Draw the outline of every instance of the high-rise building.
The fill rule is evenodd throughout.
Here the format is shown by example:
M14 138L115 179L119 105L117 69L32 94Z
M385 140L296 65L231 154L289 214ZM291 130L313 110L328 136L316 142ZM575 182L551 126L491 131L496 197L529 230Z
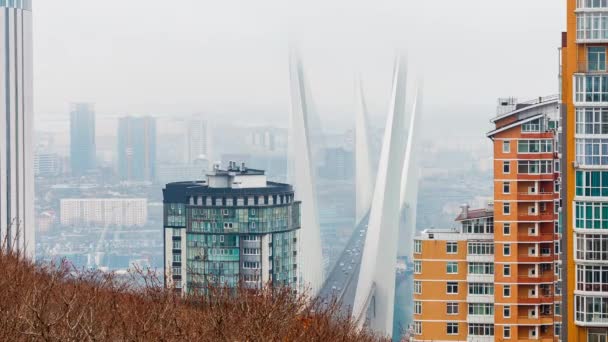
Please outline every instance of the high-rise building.
M548 96L525 102L518 102L514 99L499 99L497 116L492 121L496 128L487 135L493 141L494 163L495 277L495 333L497 338L510 338L518 340L555 340L559 338L561 327L561 293L557 275L561 267L560 254L559 203L559 157L557 149L556 135L559 124L559 104L557 96Z
M122 181L145 182L153 182L156 178L156 123L155 118L149 117L124 117L119 119L118 130L118 172L119 176Z
M564 301L564 340L573 342L584 341L608 341L608 233L608 145L608 73L606 56L608 45L608 2L604 0L567 0L567 32L562 35L561 59L562 67L560 76L562 88L563 150L565 157L563 164L563 199L564 207L562 219L564 223L564 275L566 279L564 286L566 297Z
M563 312L560 280L561 266L560 194L560 162L556 136L559 129L559 105L557 97L552 96L521 103L513 99L500 99L497 116L492 120L496 128L487 135L492 139L494 151L494 206L493 221L489 212L464 210L457 220L463 223L462 229L456 231L444 230L428 230L416 241L414 254L416 279L415 290L416 310L422 310L415 318L415 341L430 340L535 340L556 341L560 339ZM478 291L492 299L488 302L477 297ZM466 302L464 316L457 302ZM444 285L445 289L438 288L437 282Z
M95 116L94 105L89 103L75 103L71 105L70 120L70 162L72 174L76 176L81 176L96 168L96 159Z
M494 231L493 210L491 206L481 209L469 210L468 206L464 206L463 211L456 220L461 224L455 229L426 229L414 241L414 341L467 341L469 337L481 340L494 337L494 248L493 235Z
M61 160L59 156L55 153L36 152L34 156L34 176L54 176L59 174L61 170Z
M69 226L144 226L147 221L147 199L143 198L69 198L60 200L60 221L62 225Z
M33 140L33 62L32 39L32 15L31 0L22 1L0 1L0 40L3 47L0 57L0 104L3 109L3 117L0 122L0 239L29 256L33 257L35 252L34 223L35 218L34 211Z
M245 286L258 287L270 281L274 284L293 286L298 285L298 263L300 223L300 202L294 201L294 191L291 185L267 181L265 172L230 163L227 170L214 169L205 180L174 183L167 184L163 192L164 202L165 283L185 292L201 290L211 284L217 285L236 286L241 280Z
M187 135L188 157L187 162L192 163L201 158L205 158L211 160L211 134L208 122L200 117L194 117L187 121L187 129L188 133Z

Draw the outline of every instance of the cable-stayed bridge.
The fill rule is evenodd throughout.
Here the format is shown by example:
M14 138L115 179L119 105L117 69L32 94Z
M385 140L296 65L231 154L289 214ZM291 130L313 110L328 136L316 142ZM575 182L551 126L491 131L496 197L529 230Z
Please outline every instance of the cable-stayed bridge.
M398 255L410 255L414 232L418 176L416 140L419 123L420 94L417 85L411 86L407 76L407 66L403 58L397 56L394 66L390 100L379 162L377 166L372 165L369 122L362 84L358 81L355 88L356 98L356 206L357 226L334 267L325 278L322 273L320 235L314 179L314 159L316 150L314 134L319 132L319 123L305 76L304 69L298 54L292 50L290 57L291 121L290 143L291 149L290 176L302 205L301 249L299 255L302 266L299 276L301 287L312 290L312 294L327 300L337 297L345 313L351 316L360 327L365 326L388 337L392 334L395 296L396 262Z

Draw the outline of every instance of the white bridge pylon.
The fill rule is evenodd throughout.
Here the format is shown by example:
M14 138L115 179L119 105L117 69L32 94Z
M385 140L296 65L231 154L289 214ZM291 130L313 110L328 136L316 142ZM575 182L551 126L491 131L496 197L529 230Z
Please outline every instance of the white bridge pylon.
M400 219L403 206L415 204L411 199L416 192L417 177L413 165L415 158L414 138L417 112L417 90L416 88L409 121L409 135L406 116L407 80L407 67L404 59L400 55L396 60L394 69L391 98L371 205L367 232L362 257L352 314L354 320L360 328L367 322L372 330L391 337L393 330L396 260L400 241L412 234L408 231L414 229L411 223L405 226L405 231L400 232ZM365 153L365 149L357 149L357 153ZM357 167L364 166L357 163ZM363 168L363 173L368 172ZM357 122L357 128L361 127ZM415 187L414 191L409 187Z
M296 200L301 201L301 228L299 232L300 248L297 255L299 265L301 265L298 276L300 289L309 291L311 296L316 296L322 286L324 280L323 263L318 213L316 189L314 173L314 160L316 152L312 141L316 134L314 125L317 125L311 95L306 81L302 64L298 52L293 49L290 53L289 73L291 101L290 151L291 157L289 168L291 181L294 185Z

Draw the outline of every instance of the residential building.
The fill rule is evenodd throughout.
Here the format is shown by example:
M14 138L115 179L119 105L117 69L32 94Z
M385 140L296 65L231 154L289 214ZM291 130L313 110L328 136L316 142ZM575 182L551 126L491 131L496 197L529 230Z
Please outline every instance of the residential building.
M0 1L0 42L3 52L0 57L0 105L3 109L0 121L0 187L0 241L14 247L29 257L35 257L35 233L33 155L33 67L32 34L32 14L31 1Z
M561 60L562 112L564 132L563 149L565 156L563 167L563 190L564 208L562 220L565 224L564 241L564 275L566 279L564 286L566 297L564 301L564 340L575 342L580 341L608 341L608 219L608 71L606 65L606 52L608 45L608 2L604 0L567 0L567 32L562 35Z
M423 231L421 235L414 240L414 311L413 341L466 341L470 337L480 341L494 338L494 240L493 206L471 211L466 205L456 220L461 225L454 229L428 229Z
M230 163L226 171L216 167L203 181L192 181L167 184L163 190L164 202L165 282L184 292L203 291L209 284L234 287L241 281L247 286L258 288L269 281L275 284L294 286L298 284L298 264L300 221L300 202L294 201L294 192L291 185L267 181L265 172Z
M560 255L559 200L559 157L556 136L559 124L559 104L557 96L548 96L525 102L519 102L512 98L499 100L497 116L491 120L496 128L487 135L493 141L494 153L495 252L495 333L497 338L510 338L516 340L539 340L552 341L557 339L561 330L561 294L558 274L561 267Z
M124 227L137 226L144 226L147 222L147 199L143 198L69 198L60 200L60 221L63 226L120 226Z
M74 103L71 105L70 118L70 163L73 176L82 176L95 169L96 165L96 143L95 114L94 105L90 103Z
M318 173L319 177L326 179L343 181L352 180L354 176L355 162L354 157L354 153L343 148L339 147L337 148L327 148L324 152L324 165L319 168Z
M118 173L121 180L128 182L153 182L156 178L156 122L155 118L149 117L124 117L119 119L118 128Z
M557 148L559 127L559 103L557 95L523 102L511 99L499 99L497 115L492 120L496 128L486 135L492 140L494 153L494 209L491 231L482 229L489 224L470 222L469 218L478 219L489 215L479 211L469 211L466 206L457 220L463 223L461 230L428 230L415 241L415 274L422 269L415 285L422 291L415 299L430 310L415 317L415 340L480 340L534 340L559 341L562 328L561 266L560 185L560 154ZM479 303L487 303L471 296L480 283L492 283L491 298L492 307ZM451 303L467 302L469 315L454 314L446 317L446 311L432 305L446 305L448 299ZM466 245L468 249L449 256L441 244ZM471 249L479 238L472 234L487 234L482 255ZM444 266L449 271L451 267L467 267L467 272L449 272L447 278L443 278ZM457 289L462 286L468 288L468 294L464 295ZM488 242L491 244L492 256L486 255ZM441 291L440 286L446 286L446 291Z

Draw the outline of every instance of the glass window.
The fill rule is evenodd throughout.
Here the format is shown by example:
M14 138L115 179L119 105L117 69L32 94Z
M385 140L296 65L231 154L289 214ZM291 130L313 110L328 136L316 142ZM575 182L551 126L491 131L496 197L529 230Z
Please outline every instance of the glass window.
M421 271L422 265L420 260L415 260L414 263L414 273L417 274L421 274Z
M447 242L446 245L446 250L447 254L456 254L458 251L458 246L457 242Z
M446 293L449 294L458 294L458 283L456 282L447 282L447 286Z
M494 315L494 304L488 303L469 303L468 306L468 314L471 315Z
M422 246L422 242L419 240L415 240L414 243L414 253L419 254L421 253Z
M506 256L510 256L511 254L511 245L509 244L504 244L503 247L503 255Z
M506 264L507 265L503 265L503 274L505 277L509 277L511 274L510 270L510 265Z
M606 47L587 47L588 65L588 71L592 72L595 71L606 71Z
M458 323L457 323L449 322L451 323L447 323L447 334L450 335L457 335L458 333Z
M510 223L503 223L503 235L510 235Z
M608 229L608 203L604 202L577 202L575 204L575 228L580 229Z
M419 301L414 301L414 314L418 314L418 315L422 313L422 303Z
M505 174L509 174L510 172L510 162L508 161L503 161L503 173Z
M510 141L503 141L502 152L505 153L509 153L510 151Z
M503 285L503 297L510 297L511 295L511 291L510 291L511 289L510 285Z
M509 306L504 306L503 309L503 317L506 318L510 318L511 316L511 307Z
M504 326L503 329L503 338L508 339L512 338L511 337L511 327L509 326Z
M449 274L457 274L458 272L458 263L456 262L447 262L446 267L446 273Z
M510 215L510 203L506 202L508 203L503 203L503 214L506 215Z
M608 39L608 16L606 13L598 12L585 12L577 14L577 40L596 41L600 41Z
M459 304L455 302L448 302L447 304L446 302L447 314L450 315L457 315L459 312Z
M422 290L421 283L420 281L414 281L414 294L421 294Z
M604 75L575 75L575 102L583 102L587 103L602 102L608 102L608 76Z
M503 182L503 194L510 194L510 182Z

